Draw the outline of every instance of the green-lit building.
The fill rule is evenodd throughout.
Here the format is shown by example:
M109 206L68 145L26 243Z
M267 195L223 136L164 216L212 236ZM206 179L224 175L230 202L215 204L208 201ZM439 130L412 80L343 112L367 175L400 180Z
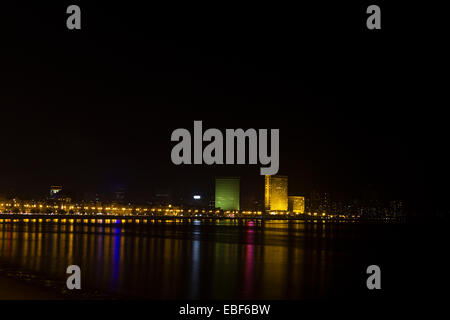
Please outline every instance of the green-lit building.
M240 210L240 177L217 177L215 183L215 207L224 210Z

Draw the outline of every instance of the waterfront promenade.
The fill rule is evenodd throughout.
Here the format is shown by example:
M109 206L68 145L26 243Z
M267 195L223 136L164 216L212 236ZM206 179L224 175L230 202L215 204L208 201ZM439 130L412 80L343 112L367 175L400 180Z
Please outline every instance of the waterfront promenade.
M395 222L399 220L394 218L377 219L363 218L354 216L350 217L338 216L281 215L271 215L267 214L259 215L233 216L235 217L209 215L187 216L153 215L86 215L66 215L44 214L0 214L0 223L49 223L106 224L145 224L152 223L175 222L179 223L184 222L189 223L195 220L202 221L232 220L238 222L251 220L257 222L261 222L269 220L288 220L311 221L326 221L335 222L340 221L344 222L369 221L384 221Z

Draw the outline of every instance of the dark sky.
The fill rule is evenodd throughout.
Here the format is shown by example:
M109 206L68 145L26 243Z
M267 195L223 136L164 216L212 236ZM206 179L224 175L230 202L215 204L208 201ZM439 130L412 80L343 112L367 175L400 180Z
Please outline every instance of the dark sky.
M288 175L291 194L307 194L314 188L329 191L334 195L348 197L358 195L370 183L387 199L415 197L423 187L424 171L423 156L417 152L417 145L423 137L417 128L424 115L415 106L417 62L421 54L417 40L425 37L420 29L405 25L401 19L407 8L382 7L382 30L370 31L365 28L365 4L347 4L300 6L273 3L248 6L228 3L193 5L143 6L137 3L98 4L79 2L82 12L82 31L66 30L66 8L72 1L51 5L24 4L6 8L1 30L1 120L0 195L13 193L36 196L46 193L50 184L60 184L75 193L90 192L109 192L121 184L131 193L142 196L161 186L191 192L208 188L215 175L241 175L250 190L262 188L259 166L175 166L170 162L171 132L180 126L193 131L193 120L203 120L203 128L280 128L280 174Z

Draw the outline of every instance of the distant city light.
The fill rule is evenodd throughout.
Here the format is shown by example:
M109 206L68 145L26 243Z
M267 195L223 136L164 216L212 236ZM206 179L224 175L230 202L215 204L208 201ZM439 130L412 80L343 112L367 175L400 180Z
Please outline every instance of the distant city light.
M201 198L201 196L199 195L195 195L192 197L196 200L200 200Z

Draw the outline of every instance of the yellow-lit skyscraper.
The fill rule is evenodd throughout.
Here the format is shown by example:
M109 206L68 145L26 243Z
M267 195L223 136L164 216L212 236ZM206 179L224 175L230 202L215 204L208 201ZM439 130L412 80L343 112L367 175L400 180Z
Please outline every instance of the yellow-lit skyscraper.
M299 213L303 214L305 211L305 198L301 196L288 196L288 207L289 211L295 213Z
M266 211L288 211L288 176L270 175L265 175L265 207Z

